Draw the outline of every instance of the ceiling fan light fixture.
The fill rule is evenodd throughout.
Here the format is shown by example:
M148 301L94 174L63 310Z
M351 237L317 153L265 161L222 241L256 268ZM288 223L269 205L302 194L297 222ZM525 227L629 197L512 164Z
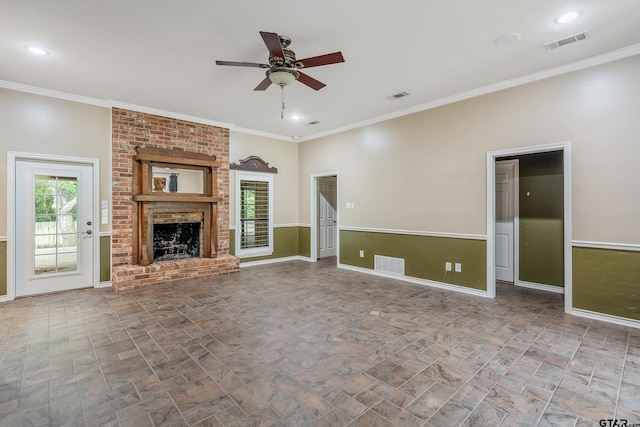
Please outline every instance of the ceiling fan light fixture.
M270 79L272 83L281 86L285 86L290 84L297 80L298 76L294 72L285 70L275 70L267 74L268 78Z

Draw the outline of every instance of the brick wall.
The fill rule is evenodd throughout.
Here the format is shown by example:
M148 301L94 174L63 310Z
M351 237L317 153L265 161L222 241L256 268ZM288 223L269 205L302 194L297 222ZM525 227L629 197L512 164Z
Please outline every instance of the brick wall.
M225 272L237 271L238 259L229 255L229 136L228 129L113 107L112 112L112 259L113 283L116 290L139 287L135 280L135 269L142 269L133 262L132 181L132 161L136 147L148 147L180 150L218 156L217 160L222 164L217 173L218 193L222 200L218 205L217 227L218 241L218 261L205 259L197 261L197 269L199 277L219 274L218 267ZM163 274L158 280L165 280L174 276L166 268L177 268L168 264L164 266L155 266L153 270L162 270ZM118 284L118 278L128 277L126 284L122 283ZM154 283L145 275L144 286ZM182 261L179 268L183 269L186 264ZM210 271L205 271L210 263ZM187 271L185 277L191 277Z

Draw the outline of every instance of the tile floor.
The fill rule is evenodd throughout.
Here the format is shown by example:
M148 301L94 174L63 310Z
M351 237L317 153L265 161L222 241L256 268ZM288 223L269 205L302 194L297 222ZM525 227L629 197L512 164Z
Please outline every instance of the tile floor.
M563 314L563 296L501 285L495 301L334 268L329 260L315 264L299 261L245 268L238 274L114 294L111 289L90 289L22 299L0 305L0 426L86 425L91 426L443 426L598 426L599 419L627 419L629 424L640 423L640 331Z

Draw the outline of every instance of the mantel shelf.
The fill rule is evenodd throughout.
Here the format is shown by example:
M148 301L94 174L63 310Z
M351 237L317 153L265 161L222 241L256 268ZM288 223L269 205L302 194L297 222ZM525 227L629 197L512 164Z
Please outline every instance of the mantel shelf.
M193 194L181 194L171 193L167 194L161 193L159 194L141 194L133 196L133 200L137 202L189 202L212 203L222 202L222 197L218 196L205 196Z

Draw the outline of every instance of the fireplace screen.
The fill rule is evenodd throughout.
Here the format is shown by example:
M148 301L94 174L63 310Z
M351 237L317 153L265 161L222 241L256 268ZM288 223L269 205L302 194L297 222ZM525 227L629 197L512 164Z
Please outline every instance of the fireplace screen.
M201 224L197 222L191 222L187 223L153 224L153 245L154 261L161 261L200 257L200 232Z

